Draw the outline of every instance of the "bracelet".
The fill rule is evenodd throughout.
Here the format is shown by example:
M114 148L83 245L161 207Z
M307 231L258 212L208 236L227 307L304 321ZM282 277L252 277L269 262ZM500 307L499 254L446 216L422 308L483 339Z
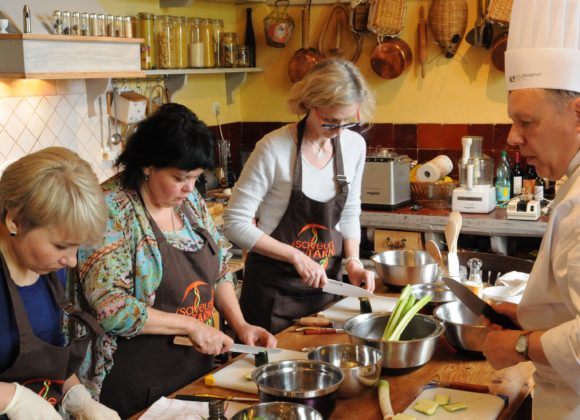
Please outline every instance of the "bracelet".
M364 270L364 265L360 259L358 257L354 256L349 256L345 258L345 268L350 261L354 261L358 263Z

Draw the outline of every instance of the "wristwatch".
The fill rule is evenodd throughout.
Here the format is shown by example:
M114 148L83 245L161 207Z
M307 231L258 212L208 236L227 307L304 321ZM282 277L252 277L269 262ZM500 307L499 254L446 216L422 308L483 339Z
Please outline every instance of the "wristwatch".
M516 342L515 349L518 354L529 360L528 354L529 340L529 335L532 332L528 332L524 334L521 334L518 338Z

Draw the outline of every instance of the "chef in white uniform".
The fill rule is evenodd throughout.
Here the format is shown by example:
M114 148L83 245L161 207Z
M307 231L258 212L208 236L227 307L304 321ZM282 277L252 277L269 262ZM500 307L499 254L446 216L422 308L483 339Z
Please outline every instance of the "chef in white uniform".
M508 138L509 145L517 147L530 164L535 165L538 175L555 180L565 175L569 178L559 190L553 203L549 224L520 305L499 304L496 309L511 316L523 330L501 330L495 325L487 336L483 352L494 368L501 369L529 359L534 363L536 370L534 377L536 385L533 400L533 415L535 419L580 419L580 0L514 0L505 61L505 75L508 92L508 113L513 122Z

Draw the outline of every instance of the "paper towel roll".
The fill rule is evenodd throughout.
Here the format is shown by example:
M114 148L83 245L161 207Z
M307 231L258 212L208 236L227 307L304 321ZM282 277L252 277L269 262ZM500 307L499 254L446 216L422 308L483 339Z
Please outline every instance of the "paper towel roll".
M453 164L451 160L448 156L444 155L440 155L420 166L417 172L417 180L421 182L435 182L441 179L447 175L451 172L453 168Z

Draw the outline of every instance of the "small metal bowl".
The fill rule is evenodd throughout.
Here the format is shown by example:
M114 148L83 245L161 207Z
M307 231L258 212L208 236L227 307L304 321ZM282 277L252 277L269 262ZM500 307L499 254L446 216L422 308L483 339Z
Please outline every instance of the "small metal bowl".
M329 418L335 407L338 396L338 390L344 379L344 376L340 368L326 362L307 360L287 360L268 363L256 368L252 373L252 380L257 384L260 402L288 401L306 405L318 410L325 419Z
M401 250L391 250L376 254L371 257L378 275L382 282L387 285L401 287L410 284L431 283L436 280L438 271L438 265L432 257L425 251Z
M441 322L430 316L418 314L413 318L403 333L400 341L385 341L381 339L391 314L386 312L376 312L369 314L361 314L349 319L345 324L345 330L352 342L369 346L379 349L383 354L382 367L388 369L398 369L402 370L416 368L425 364L430 360L435 350L438 339L444 333L445 328Z
M459 350L473 352L482 352L487 329L481 321L478 315L473 312L462 303L458 301L443 304L437 307L434 312L435 317L444 322L446 328L445 332L445 336L452 346Z
M444 284L439 282L429 283L413 285L411 287L411 291L417 300L421 299L425 296L430 296L431 300L423 309L420 313L431 315L436 307L444 303L458 300L454 293Z
M238 411L230 420L251 420L258 418L265 420L276 420L280 419L289 420L324 420L321 414L313 408L302 404L287 402L272 402L257 404Z
M367 346L356 344L333 344L319 347L313 350L308 353L308 359L313 360L317 360L330 363L335 366L340 367L344 375L344 380L339 389L339 396L342 398L351 398L359 395L363 392L376 386L380 378L382 362L382 353L377 349Z

